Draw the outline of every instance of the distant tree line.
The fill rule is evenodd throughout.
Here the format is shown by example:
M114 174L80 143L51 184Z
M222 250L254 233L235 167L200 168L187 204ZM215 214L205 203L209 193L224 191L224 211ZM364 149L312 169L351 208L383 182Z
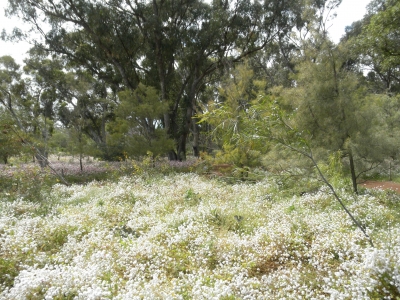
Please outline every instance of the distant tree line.
M266 161L276 161L277 141L290 145L302 138L323 157L328 153L339 152L347 162L354 186L359 175L387 159L397 160L399 147L400 25L396 14L400 8L398 0L375 0L370 3L363 19L350 24L338 45L330 40L327 26L341 0L233 1L167 0L140 1L136 0L9 0L8 14L17 16L30 25L35 35L15 29L11 35L2 34L2 38L11 40L26 39L34 44L22 68L9 56L0 58L0 91L1 115L0 150L3 161L20 152L23 143L35 146L39 162L51 152L60 151L93 155L108 160L142 156L149 152L154 156L163 155L175 160L185 160L188 152L198 157L202 151L245 170ZM279 156L287 163L291 160L281 151Z

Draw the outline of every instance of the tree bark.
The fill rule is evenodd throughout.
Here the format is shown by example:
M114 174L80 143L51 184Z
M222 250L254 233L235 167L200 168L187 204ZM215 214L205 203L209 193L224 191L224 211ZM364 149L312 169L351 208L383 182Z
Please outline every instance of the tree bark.
M170 150L168 153L168 157L170 161L174 161L178 160L178 157L175 151L174 150Z
M353 187L353 191L357 194L358 194L357 182L357 178L355 170L354 159L351 148L350 150L349 148L349 159L351 175Z
M49 164L48 159L48 151L46 149L42 148L37 148L37 150L35 156L36 159L41 168L45 168Z
M80 166L80 170L82 174L83 171L83 165L82 161L83 157L82 152L80 152L79 160Z
M188 135L189 135L192 122L193 113L196 102L196 91L201 80L202 76L195 77L191 85L190 90L186 99L186 113L184 122L182 130L178 142L178 160L186 160L186 144ZM196 66L194 73L196 74L198 70Z
M195 157L199 157L200 156L199 141L199 137L200 133L199 126L195 120L193 123L193 154Z

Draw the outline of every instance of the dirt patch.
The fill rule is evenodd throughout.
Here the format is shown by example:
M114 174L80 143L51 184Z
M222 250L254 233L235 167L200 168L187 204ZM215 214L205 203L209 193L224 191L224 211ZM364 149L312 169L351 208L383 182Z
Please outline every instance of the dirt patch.
M381 189L385 190L386 189L390 189L400 194L400 183L393 182L389 181L364 181L366 182L359 183L359 186L370 189Z

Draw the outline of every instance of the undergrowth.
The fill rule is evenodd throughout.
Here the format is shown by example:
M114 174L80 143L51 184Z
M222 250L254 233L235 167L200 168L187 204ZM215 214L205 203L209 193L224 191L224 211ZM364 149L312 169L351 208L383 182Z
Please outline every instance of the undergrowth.
M261 180L248 182L239 180L232 182L193 173L176 172L169 166L159 173L152 165L126 164L123 171L108 169L104 179L66 186L56 182L56 178L32 169L30 175L22 173L1 183L6 190L0 192L0 299L105 299L328 299L398 299L400 295L400 196L390 191L361 190L360 195L354 195L338 177L335 182L337 193L373 239L375 247L370 246L365 237L346 215L328 190L317 181L300 180L283 182L277 176L266 176ZM17 191L11 190L18 179Z

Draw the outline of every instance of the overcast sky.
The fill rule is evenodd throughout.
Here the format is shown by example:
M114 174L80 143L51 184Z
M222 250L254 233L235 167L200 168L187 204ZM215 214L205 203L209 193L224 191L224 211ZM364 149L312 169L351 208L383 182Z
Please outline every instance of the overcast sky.
M339 42L340 38L344 33L344 29L354 21L361 20L366 11L366 5L372 0L343 0L341 6L336 11L338 16L332 21L332 25L329 29L330 35L334 42ZM16 61L21 64L26 52L29 48L29 45L22 43L6 43L0 40L0 56L7 55L12 55ZM21 27L19 20L15 18L9 19L4 16L4 9L7 4L7 0L0 0L0 31L4 29L8 32L11 32L13 27Z

